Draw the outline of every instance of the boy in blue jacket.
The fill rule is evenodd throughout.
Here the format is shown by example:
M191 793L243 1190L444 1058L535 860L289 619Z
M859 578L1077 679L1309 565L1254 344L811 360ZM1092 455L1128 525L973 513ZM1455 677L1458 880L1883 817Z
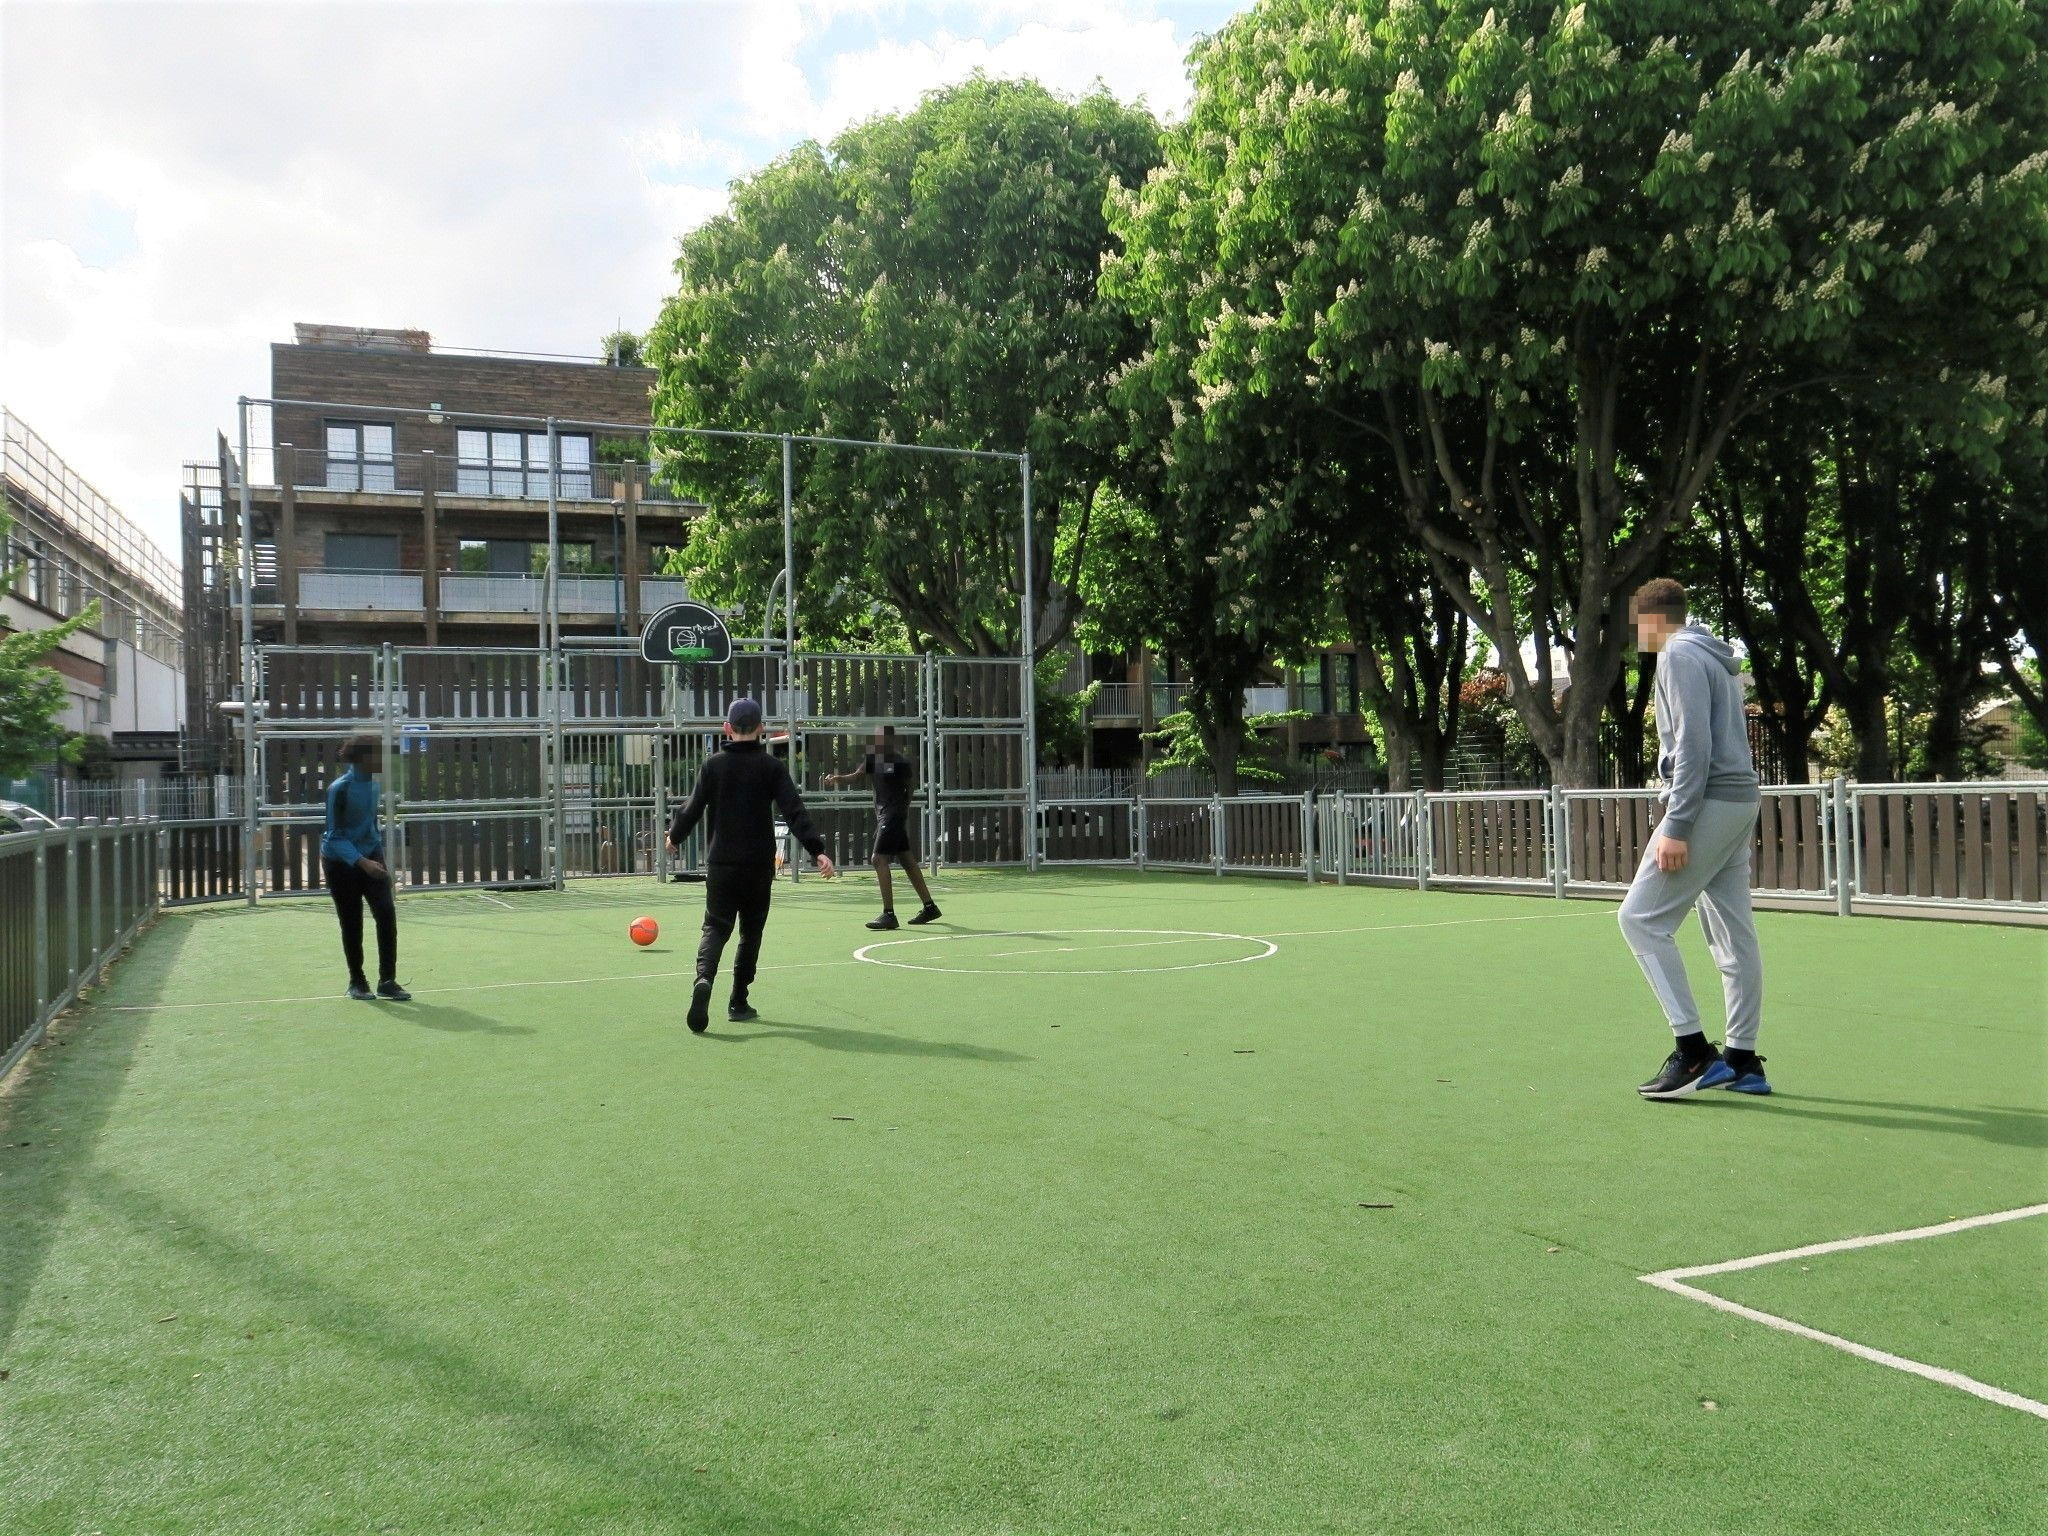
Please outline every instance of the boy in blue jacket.
M379 820L380 791L375 776L381 769L381 742L371 735L353 737L341 751L346 771L328 786L325 795L325 825L320 849L325 879L340 922L344 955L349 968L348 997L359 1000L411 1001L410 995L395 979L397 944L395 908L389 871L382 860L383 848ZM380 980L373 994L364 972L362 907L367 900L375 920Z

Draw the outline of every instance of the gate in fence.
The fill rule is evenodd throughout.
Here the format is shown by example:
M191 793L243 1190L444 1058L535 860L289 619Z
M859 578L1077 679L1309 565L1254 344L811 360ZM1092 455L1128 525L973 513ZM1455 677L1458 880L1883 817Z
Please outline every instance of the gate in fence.
M1015 660L932 656L801 654L789 660L775 644L740 641L730 663L669 665L644 661L635 642L623 639L562 650L264 647L255 670L259 713L248 748L256 788L242 825L247 897L319 890L323 792L348 738L373 733L384 743L384 837L396 878L405 886L545 887L575 876L667 873L701 858L700 846L666 852L665 825L717 743L727 708L742 695L759 700L834 859L864 858L872 836L872 799L863 789L822 789L824 775L856 768L881 727L918 763L924 850L935 863L994 865L1032 862L1025 832L1033 810L1022 672Z

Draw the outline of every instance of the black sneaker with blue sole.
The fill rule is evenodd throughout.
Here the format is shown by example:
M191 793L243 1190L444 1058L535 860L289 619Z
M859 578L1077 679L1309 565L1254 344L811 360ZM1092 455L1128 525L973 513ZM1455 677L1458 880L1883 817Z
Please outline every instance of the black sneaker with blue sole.
M1663 1101L1681 1099L1704 1089L1725 1086L1735 1077L1734 1072L1718 1054L1688 1060L1682 1052L1674 1051L1666 1060L1657 1075L1637 1088L1644 1099Z
M1765 1058L1759 1056L1752 1058L1754 1064L1729 1062L1730 1078L1717 1085L1730 1091L1757 1096L1765 1096L1772 1093L1772 1087L1762 1069Z

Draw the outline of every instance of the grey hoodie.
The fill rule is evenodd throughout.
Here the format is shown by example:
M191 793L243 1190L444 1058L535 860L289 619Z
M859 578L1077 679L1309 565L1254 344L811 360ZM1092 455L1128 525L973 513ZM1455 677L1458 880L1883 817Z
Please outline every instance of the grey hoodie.
M1665 814L1658 831L1676 840L1690 840L1702 800L1753 801L1759 799L1759 783L1749 746L1739 663L1729 645L1695 622L1670 636L1656 666L1654 693L1660 749L1658 771L1667 786Z

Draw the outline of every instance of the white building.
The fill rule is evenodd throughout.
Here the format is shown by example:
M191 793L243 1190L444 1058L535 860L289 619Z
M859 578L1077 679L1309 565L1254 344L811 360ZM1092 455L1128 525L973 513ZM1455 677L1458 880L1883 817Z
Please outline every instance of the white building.
M176 768L186 706L182 646L182 583L177 569L157 544L65 464L36 433L11 413L0 407L0 489L13 524L0 551L0 570L24 567L13 586L0 591L0 629L21 632L52 627L98 601L101 611L98 623L67 638L48 660L65 680L70 699L61 723L68 729L103 741L113 774L122 779L155 777Z

